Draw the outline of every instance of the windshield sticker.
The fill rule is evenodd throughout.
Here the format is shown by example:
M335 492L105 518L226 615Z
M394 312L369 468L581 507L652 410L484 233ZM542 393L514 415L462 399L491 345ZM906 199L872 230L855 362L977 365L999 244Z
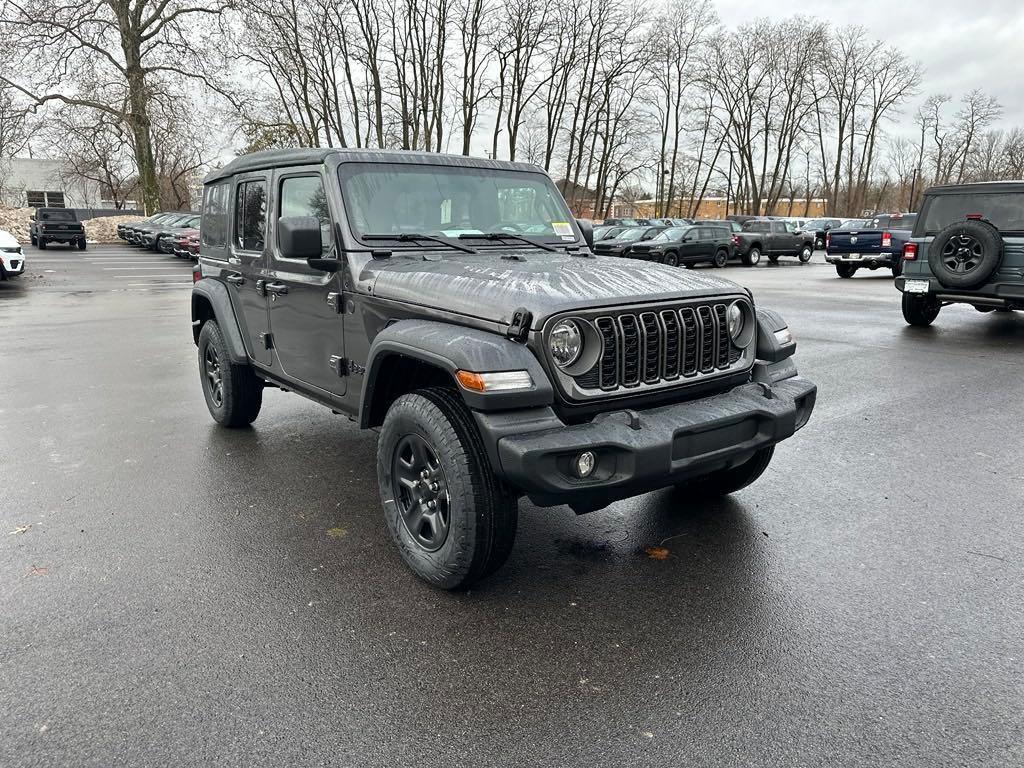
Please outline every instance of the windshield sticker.
M573 235L573 231L569 222L552 222L552 227L555 234L564 237Z

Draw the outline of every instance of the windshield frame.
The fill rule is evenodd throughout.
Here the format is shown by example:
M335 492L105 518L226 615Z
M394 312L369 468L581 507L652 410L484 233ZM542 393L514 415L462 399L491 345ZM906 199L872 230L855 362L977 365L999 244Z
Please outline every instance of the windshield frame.
M380 248L381 238L364 239L369 235L376 236L394 234L395 246L388 245L388 249L403 250L439 249L445 246L423 242L399 242L403 234L414 234L411 229L407 232L393 232L362 231L355 221L355 206L351 203L352 195L347 183L354 174L361 171L384 168L399 173L435 173L447 175L490 176L506 176L513 179L518 178L536 183L547 190L551 201L558 210L560 220L556 223L567 223L566 234L503 230L461 229L457 232L453 229L414 233L455 240L463 233L487 235L494 233L521 235L546 245L579 246L582 242L576 220L558 189L548 175L542 172L525 169L490 168L485 166L414 162L353 161L340 163L337 168L337 183L343 204L344 220L351 238L372 248ZM491 248L526 248L535 247L524 242L516 243L511 240L489 241L482 237L472 245L475 250Z

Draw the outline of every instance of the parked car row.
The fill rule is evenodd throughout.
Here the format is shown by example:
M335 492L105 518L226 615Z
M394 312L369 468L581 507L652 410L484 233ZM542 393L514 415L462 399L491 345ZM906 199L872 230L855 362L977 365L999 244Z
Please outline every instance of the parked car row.
M117 225L117 236L132 245L143 247L158 252L175 255L182 258L198 259L200 214L191 212L166 212L156 214L143 220Z

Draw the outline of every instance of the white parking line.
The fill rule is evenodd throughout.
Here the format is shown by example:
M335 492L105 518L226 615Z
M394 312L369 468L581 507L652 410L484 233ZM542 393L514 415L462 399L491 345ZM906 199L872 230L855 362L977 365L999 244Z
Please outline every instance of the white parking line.
M191 280L191 276L187 274L177 273L172 274L166 274L154 275L150 274L139 276L141 275L121 275L111 276L115 279L139 279L140 277L151 278L162 278L166 277L171 278L183 278L187 277L190 282Z
M143 283L125 284L125 287L167 287L174 288L189 287L191 284L191 280L187 283L168 282L160 283Z
M164 270L169 268L166 266L147 266L143 267L133 266L128 266L126 267L102 267L102 271L130 271L153 270Z

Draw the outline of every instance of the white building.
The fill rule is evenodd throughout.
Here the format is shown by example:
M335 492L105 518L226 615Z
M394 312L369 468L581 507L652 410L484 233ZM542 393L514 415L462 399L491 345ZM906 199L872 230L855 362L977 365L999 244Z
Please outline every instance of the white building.
M94 208L102 205L100 188L98 184L75 177L67 172L61 161L41 158L12 158L0 160L0 203L9 207L38 207L47 206L77 208Z

